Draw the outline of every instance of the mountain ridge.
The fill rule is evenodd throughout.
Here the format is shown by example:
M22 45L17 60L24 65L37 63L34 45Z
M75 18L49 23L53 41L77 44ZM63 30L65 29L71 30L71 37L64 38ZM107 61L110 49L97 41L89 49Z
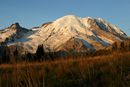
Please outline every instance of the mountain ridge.
M2 30L0 30L0 35L1 33L0 38L0 42L7 42L5 43L10 42L14 42L16 38L17 39L18 39L24 36L24 34L30 31L30 30L27 29L20 26L19 23L15 22L17 23L15 23L8 27Z
M66 51L72 50L79 51L83 51L85 52L89 50L96 50L103 49L108 46L109 46L115 42L122 41L125 39L127 39L127 36L121 29L114 25L107 22L103 19L101 18L97 18L87 17L83 18L73 15L68 15L63 17L62 17L52 22L49 22L44 24L39 27L36 27L27 32L24 32L24 35L19 38L13 42L9 43L7 43L9 46L13 44L13 45L17 45L21 46L26 49L26 51L32 52L35 53L38 46L38 45L43 44L46 52ZM15 28L19 28L21 26L17 23L15 23L16 26L11 25L11 27ZM20 45L21 44L23 45Z

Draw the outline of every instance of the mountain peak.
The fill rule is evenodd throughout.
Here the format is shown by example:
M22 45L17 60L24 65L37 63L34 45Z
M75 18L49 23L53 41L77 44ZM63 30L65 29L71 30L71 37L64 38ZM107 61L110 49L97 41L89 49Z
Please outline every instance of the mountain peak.
M74 18L79 16L73 15L67 15L62 17L63 18Z
M74 21L79 19L80 17L73 15L67 15L65 16L64 16L56 20L57 21L61 21L59 22L64 21L64 22L67 21Z
M64 27L68 26L69 27L73 25L79 25L80 24L80 20L81 18L77 16L73 15L68 15L64 16L54 21L53 24L54 25L58 28Z
M105 23L106 21L102 18L97 18L98 21L101 22Z
M21 28L21 27L18 22L15 23L10 26L11 29L17 29Z
M108 46L109 46L115 42L117 42L125 40L127 36L126 36L124 32L114 25L108 22L101 18L97 18L87 17L83 18L73 15L66 15L52 22L44 23L41 27L35 28L33 29L38 29L34 32L27 29L20 27L19 23L15 23L5 30L5 32L1 34L1 38L4 38L3 41L7 38L13 37L14 38L13 41L14 41L22 43L20 46L24 47L26 50L27 51L31 52L35 52L39 44L43 44L46 52L47 51L54 52L66 49L69 51L70 50L74 50L76 51L81 49L81 52L85 51L86 48L86 52L89 49L93 49L98 50L103 49ZM8 40L13 40L11 39L10 39ZM17 46L17 43L16 44Z

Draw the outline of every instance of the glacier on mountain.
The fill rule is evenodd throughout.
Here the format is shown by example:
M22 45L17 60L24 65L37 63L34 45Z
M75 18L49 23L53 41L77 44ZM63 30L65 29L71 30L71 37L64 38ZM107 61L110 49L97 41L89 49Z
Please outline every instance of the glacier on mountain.
M104 19L100 18L96 18L87 17L83 18L73 15L68 15L63 17L62 17L52 22L44 24L41 27L35 28L25 33L19 38L18 38L13 42L7 45L15 45L19 44L19 47L22 42L22 45L20 46L24 47L27 51L31 52L35 52L36 50L38 45L43 44L44 46L45 51L65 51L69 49L70 48L76 50L74 49L78 49L73 45L78 44L80 44L75 46L81 46L77 48L82 51L81 47L82 48L89 49L97 49L95 50L103 49L108 46L109 46L115 42L121 41L127 38L126 34L120 29L116 26L105 21ZM3 34L9 33L12 34L9 32L11 31L5 30ZM0 35L1 39L4 35ZM13 34L13 31L12 32ZM75 39L72 39L73 38Z

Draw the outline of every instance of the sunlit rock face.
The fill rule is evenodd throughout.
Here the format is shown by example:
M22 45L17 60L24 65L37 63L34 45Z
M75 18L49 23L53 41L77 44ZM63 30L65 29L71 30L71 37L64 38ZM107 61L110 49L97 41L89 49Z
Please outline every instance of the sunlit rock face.
M6 39L7 38L12 37L14 38L13 41L7 42L9 47L11 45L16 45L21 46L27 51L32 52L36 52L37 46L41 44L43 44L45 51L50 52L64 51L68 51L72 50L76 52L83 52L97 50L103 49L111 45L115 42L122 41L126 39L127 39L127 37L126 35L121 29L114 25L109 23L103 19L101 18L95 18L87 17L83 18L73 15L68 15L55 20L56 21L46 23L39 27L35 27L35 28L29 30L21 27L18 23L12 24L9 28L3 29L5 30L0 31L1 35L0 36L1 41L5 41Z

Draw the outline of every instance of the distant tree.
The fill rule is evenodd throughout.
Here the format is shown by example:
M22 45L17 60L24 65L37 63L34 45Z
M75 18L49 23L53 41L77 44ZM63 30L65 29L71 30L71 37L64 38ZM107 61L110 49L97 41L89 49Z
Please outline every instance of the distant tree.
M41 60L42 59L43 61L45 53L44 50L43 45L39 45L36 51L36 60Z
M9 63L10 61L10 51L8 47L9 46L4 46L3 51L4 54L2 56L2 63Z
M28 52L27 54L26 52L26 61L35 61L33 59L33 55L32 54Z
M117 44L117 42L115 42L112 46L112 50L117 50L118 49Z
M20 56L18 52L18 48L16 47L15 51L13 53L14 58L13 58L16 63L17 61L18 60Z
M121 42L120 47L121 45L121 49L122 48L126 47L124 46L124 42Z
M6 45L8 44L4 41L0 42L0 44L1 46Z

